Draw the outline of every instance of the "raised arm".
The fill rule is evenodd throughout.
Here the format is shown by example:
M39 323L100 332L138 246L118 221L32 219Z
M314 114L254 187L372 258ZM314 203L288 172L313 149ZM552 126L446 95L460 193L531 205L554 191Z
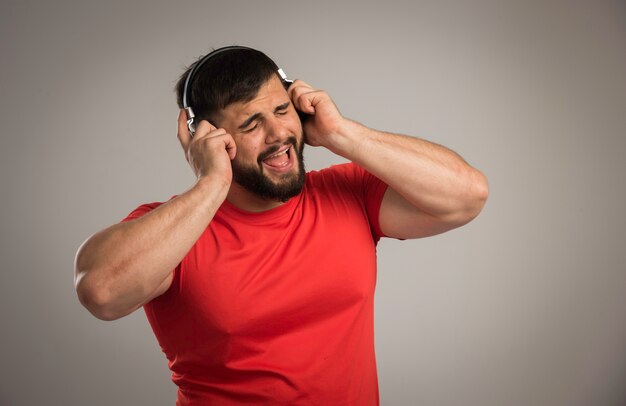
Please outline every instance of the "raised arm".
M204 120L198 126L195 137L191 139L187 130L184 113L181 109L178 124L178 136L187 158L198 179L194 186L189 190L138 219L114 225L93 235L84 242L76 254L75 269L75 284L79 300L95 316L104 320L112 320L125 316L166 291L172 283L174 269L201 235L226 197L232 180L230 160L234 158L236 150L233 138L222 129L216 129Z
M313 89L303 81L296 81L289 89L292 100L298 109L312 116L304 125L308 143L315 146L323 146L335 153L354 162L378 177L390 186L382 201L379 217L382 232L388 236L398 238L417 238L437 234L465 224L479 214L488 196L488 185L485 176L465 162L459 155L444 147L418 138L373 130L342 116L326 92Z

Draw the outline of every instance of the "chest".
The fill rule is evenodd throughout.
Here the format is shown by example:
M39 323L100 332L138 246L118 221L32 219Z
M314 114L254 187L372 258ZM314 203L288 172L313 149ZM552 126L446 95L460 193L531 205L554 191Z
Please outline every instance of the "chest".
M180 277L180 305L193 309L197 321L218 333L230 335L273 334L278 329L288 329L291 324L313 323L345 311L353 311L373 296L376 277L376 253L367 218L362 208L323 204L315 200L301 205L288 216L272 223L252 224L234 222L230 219L217 217L182 263Z

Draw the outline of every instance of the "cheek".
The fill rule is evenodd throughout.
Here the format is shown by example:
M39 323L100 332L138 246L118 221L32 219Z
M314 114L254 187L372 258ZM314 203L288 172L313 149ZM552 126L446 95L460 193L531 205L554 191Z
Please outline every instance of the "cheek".
M249 145L244 144L236 141L237 149L236 156L235 154L234 162L238 164L245 164L249 165L257 162L257 158L260 154L260 150Z
M302 123L300 118L298 114L294 112L293 115L290 115L288 125L292 133L296 135L299 141L301 137L303 132L302 129Z

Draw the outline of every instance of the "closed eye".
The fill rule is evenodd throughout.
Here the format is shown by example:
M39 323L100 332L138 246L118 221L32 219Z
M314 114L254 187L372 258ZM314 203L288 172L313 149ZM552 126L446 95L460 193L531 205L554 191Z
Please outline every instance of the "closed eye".
M290 101L287 102L282 104L278 106L274 109L274 113L277 115L282 115L286 114L291 103Z
M244 121L238 128L243 133L249 133L253 131L258 128L259 121L263 120L263 115L259 112L253 114ZM291 104L290 100L284 103L275 107L274 114L282 116L287 114ZM247 128L253 123L255 123L253 127Z
M254 126L251 127L246 129L242 130L243 133L249 133L255 130L258 126L258 121L257 121Z

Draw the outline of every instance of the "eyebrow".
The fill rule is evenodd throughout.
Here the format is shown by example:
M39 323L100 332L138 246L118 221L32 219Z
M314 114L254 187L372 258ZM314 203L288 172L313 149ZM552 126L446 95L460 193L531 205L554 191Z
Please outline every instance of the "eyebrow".
M250 125L253 121L257 120L262 117L262 113L258 112L253 114L244 121L238 128L239 129L244 129ZM291 102L289 101L288 101L278 106L274 109L274 113L284 110L289 106Z
M261 113L257 112L252 115L241 124L238 128L239 130L244 129L249 126L252 122L260 118L262 115Z

